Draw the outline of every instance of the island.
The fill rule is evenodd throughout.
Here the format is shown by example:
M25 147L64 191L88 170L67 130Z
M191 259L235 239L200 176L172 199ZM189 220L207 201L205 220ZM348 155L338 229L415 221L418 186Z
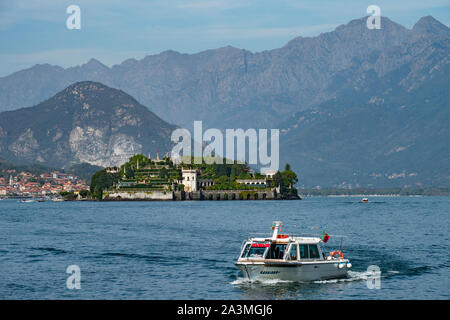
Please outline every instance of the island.
M202 158L197 165L192 157L191 161L174 161L167 154L162 159L158 155L153 159L142 154L136 154L119 167L109 167L96 172L91 179L90 191L93 199L103 201L119 201L138 200L147 201L151 200L168 201L197 200L285 200L300 199L295 185L298 181L296 173L292 171L288 163L282 171L269 171L265 174L257 173L246 164L236 161L228 161L232 163L211 163Z

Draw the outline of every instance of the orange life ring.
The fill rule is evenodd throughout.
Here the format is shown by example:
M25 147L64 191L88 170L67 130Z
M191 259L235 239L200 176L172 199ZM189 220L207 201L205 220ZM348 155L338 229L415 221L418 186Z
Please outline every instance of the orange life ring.
M343 253L340 251L334 251L330 253L329 257L332 259L333 259L336 254L339 255L340 258L343 259L344 259Z

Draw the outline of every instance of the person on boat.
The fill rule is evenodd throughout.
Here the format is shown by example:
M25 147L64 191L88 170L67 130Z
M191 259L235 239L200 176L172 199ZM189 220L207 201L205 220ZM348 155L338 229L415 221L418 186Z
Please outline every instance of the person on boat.
M274 257L275 259L279 259L280 251L279 247L277 246L276 245L274 252Z
M284 247L282 247L281 249L280 247L278 259L283 259L284 255Z

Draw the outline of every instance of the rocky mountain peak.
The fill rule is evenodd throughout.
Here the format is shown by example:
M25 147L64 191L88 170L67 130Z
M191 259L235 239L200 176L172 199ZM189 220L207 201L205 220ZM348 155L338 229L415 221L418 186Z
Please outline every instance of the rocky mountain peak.
M91 105L98 109L106 108L111 109L121 104L126 104L131 105L138 104L132 97L124 93L123 91L109 88L101 83L92 81L80 81L69 86L47 101L47 104L56 106L57 108L63 106L72 110L81 108L85 110L89 110L89 105Z
M381 16L381 29L371 29L367 28L367 22L369 15L364 17L352 20L346 24L341 25L336 28L335 32L339 34L350 34L352 35L368 33L375 30L381 33L389 34L401 32L407 33L407 28L396 23L387 17Z
M109 67L108 67L102 63L98 60L94 58L91 58L87 63L83 65L84 67L92 69L109 69Z
M323 33L316 37L296 37L285 46L289 48L302 49L307 50L314 46L326 47L327 50L333 51L337 54L341 54L348 50L353 51L360 52L366 48L383 50L391 46L400 44L407 41L409 30L386 17L381 16L381 29L368 29L367 24L368 16L352 20L346 24L342 24L332 31Z
M67 87L62 93L74 94L83 93L81 94L88 93L101 92L108 88L108 87L102 84L102 83L91 81L79 81Z
M448 27L431 16L425 16L427 17L422 17L414 26L412 30L415 33L434 35L444 36L446 37L450 37L450 28L448 28Z
M135 154L153 152L158 148L162 151L167 151L171 145L170 136L175 126L165 122L147 108L138 103L135 99L124 92L93 81L83 81L75 83L38 105L0 114L0 129L3 133L0 137L0 155L4 158L12 161L33 162L37 159L42 163L63 167L78 163L87 163L100 166L119 165Z

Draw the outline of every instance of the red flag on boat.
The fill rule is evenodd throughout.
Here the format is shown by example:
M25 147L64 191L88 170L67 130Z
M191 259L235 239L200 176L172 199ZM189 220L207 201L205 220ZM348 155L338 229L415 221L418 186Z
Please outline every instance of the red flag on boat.
M330 237L324 230L323 234L323 238L322 239L325 244L329 239Z

